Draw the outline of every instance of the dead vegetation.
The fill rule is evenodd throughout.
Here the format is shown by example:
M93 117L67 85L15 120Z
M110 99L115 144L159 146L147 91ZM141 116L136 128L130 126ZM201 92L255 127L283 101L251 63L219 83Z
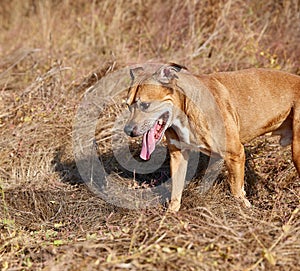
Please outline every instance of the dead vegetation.
M192 72L201 73L239 69L249 67L262 67L278 69L300 74L300 8L299 1L241 1L237 0L171 1L154 0L150 1L67 1L3 0L0 7L0 190L0 270L119 270L298 270L300 251L300 180L292 163L290 149L283 149L276 145L276 140L262 137L247 145L247 162L246 175L249 198L254 207L246 210L232 199L228 191L225 171L219 176L217 184L206 194L200 194L197 189L202 177L196 176L184 191L182 210L176 215L166 213L163 206L134 211L111 205L92 193L83 185L75 165L72 143L72 127L76 110L85 90L107 73L131 64L150 60L158 62L173 61L187 66ZM99 141L106 134L101 128L97 138L103 160L121 182L132 186L133 174L122 175L110 151L109 140ZM99 127L109 127L114 120L116 107L111 107L108 115L99 120ZM167 166L160 170L167 171Z

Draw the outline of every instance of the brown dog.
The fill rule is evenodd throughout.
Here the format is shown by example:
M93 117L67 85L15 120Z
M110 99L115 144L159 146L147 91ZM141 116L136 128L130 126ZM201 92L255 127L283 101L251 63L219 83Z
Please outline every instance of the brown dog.
M188 164L189 150L196 150L212 155L216 154L223 158L228 169L229 175L229 182L232 194L243 201L246 205L251 206L245 196L244 185L244 173L245 157L244 148L242 144L260 135L271 132L280 136L280 144L285 146L292 143L292 155L295 166L300 176L300 77L285 72L260 69L251 69L232 72L216 73L208 75L195 76L189 73L186 68L175 64L168 64L160 67L154 74L143 74L143 68L137 68L129 71L134 82L129 90L127 100L131 115L124 129L127 134L133 137L143 135L142 151L140 155L142 159L148 160L156 145L165 133L171 158L170 162L172 182L172 192L169 210L179 211L181 199Z

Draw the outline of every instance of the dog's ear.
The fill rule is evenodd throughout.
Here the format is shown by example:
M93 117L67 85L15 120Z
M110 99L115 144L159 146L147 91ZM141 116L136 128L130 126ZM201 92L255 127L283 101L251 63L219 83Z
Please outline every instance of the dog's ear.
M130 75L133 82L139 75L141 75L144 70L143 67L138 67L136 68L130 69Z
M127 97L127 101L125 102L129 105L132 104L136 93L136 88L134 87L133 86L135 82L136 78L138 78L144 71L143 67L138 67L130 69L130 75L132 82L131 80L131 84L128 90Z
M171 82L174 79L178 78L177 73L181 71L182 69L186 69L186 67L173 63L169 63L169 64L162 66L156 73L156 78L160 83L167 84Z

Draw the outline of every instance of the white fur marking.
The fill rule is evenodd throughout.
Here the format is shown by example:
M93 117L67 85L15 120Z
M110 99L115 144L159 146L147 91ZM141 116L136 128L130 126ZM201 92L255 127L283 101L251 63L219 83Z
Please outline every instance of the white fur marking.
M180 141L182 141L187 144L191 143L190 142L190 133L188 127L182 125L181 121L179 119L175 119L173 122L172 126L173 126L176 132L180 139Z

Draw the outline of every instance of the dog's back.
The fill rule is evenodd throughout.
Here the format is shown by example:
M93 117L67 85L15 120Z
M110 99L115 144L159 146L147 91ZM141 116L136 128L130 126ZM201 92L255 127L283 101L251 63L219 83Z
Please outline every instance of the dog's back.
M240 138L243 143L248 141L262 134L278 129L287 118L293 118L292 112L297 103L300 104L300 77L295 75L284 72L265 69L248 69L240 71L216 73L200 78L207 85L211 91L222 92L221 96L224 96L224 91L228 93L231 108L234 108L234 113L240 127Z

